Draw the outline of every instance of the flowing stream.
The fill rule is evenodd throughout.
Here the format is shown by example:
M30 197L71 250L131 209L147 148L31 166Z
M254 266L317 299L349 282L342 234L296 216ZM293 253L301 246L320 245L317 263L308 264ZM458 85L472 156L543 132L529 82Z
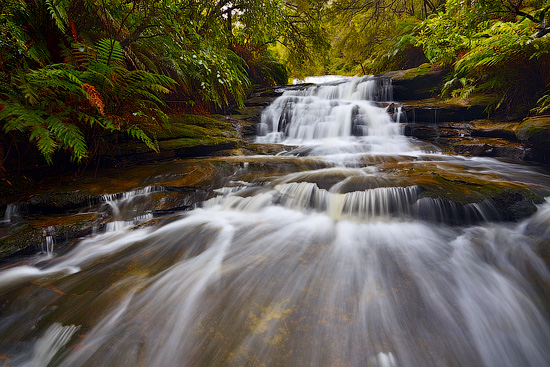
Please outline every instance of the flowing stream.
M535 213L518 221L510 221L488 189L524 187L543 197L549 197L550 177L541 167L494 159L447 156L431 147L403 136L397 115L388 115L384 103L391 100L391 81L368 77L348 79L286 92L264 111L257 138L259 143L283 143L293 148L276 156L228 157L223 162L232 171L191 210L160 217L136 211L136 203L164 194L162 187L144 187L125 194L105 196L101 205L112 212L113 220L106 230L84 239L67 251L51 252L5 264L0 269L0 366L187 366L234 366L497 367L550 367L549 270L538 250L550 246L550 199L539 202Z

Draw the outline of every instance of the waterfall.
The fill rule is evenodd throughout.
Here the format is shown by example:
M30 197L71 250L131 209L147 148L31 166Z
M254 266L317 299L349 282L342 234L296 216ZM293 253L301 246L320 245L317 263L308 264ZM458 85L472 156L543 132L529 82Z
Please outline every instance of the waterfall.
M343 139L350 140L355 137L354 143L361 143L360 151L387 152L393 153L411 150L410 142L403 138L401 125L390 117L384 108L375 103L391 101L392 97L391 79L386 78L364 77L360 78L356 77L339 82L307 87L301 90L292 90L286 91L267 108L263 111L258 129L258 136L257 141L261 143L275 143L284 142L288 144L302 144L308 142L324 142L331 139Z
M153 205L167 193L159 185L106 196L99 205L113 220L102 232L84 238L62 253L53 252L47 259L21 260L0 265L0 362L5 355L11 367L151 366L392 367L541 367L550 366L549 267L539 253L547 251L550 238L550 173L544 168L485 158L472 158L420 152L400 132L401 113L388 114L383 104L391 99L391 82L367 76L287 91L264 111L258 141L294 143L298 147L282 155L194 159L192 165L223 166L224 179L191 209L157 217L146 226L128 226L150 218ZM507 205L537 208L535 213L517 221L506 221ZM525 188L527 199L541 192L545 202L506 201L521 194L518 187Z
M10 223L14 220L13 219L17 217L19 213L19 209L18 205L14 204L8 204L5 211L3 221L0 221L0 223Z
M107 223L105 227L106 231L116 231L135 224L146 221L153 218L153 214L140 206L140 200L146 203L151 194L164 191L163 187L150 186L139 189L115 194L106 194L102 196L102 201L111 208L113 215L113 220Z

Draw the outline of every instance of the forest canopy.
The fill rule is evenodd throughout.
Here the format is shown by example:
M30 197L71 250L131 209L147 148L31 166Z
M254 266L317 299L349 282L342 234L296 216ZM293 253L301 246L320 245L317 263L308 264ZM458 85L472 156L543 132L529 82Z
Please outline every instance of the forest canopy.
M521 110L525 113L543 113L550 108L550 62L547 20L550 0L216 0L3 0L0 17L0 163L13 146L26 139L51 163L56 152L65 152L77 163L93 158L101 144L111 144L122 136L140 140L153 149L157 149L155 135L167 122L167 113L223 111L229 104L241 105L251 88L287 83L290 78L318 74L374 74L393 69L405 69L429 62L451 71L441 96L466 98L473 93L485 93L492 97L491 110L503 111Z

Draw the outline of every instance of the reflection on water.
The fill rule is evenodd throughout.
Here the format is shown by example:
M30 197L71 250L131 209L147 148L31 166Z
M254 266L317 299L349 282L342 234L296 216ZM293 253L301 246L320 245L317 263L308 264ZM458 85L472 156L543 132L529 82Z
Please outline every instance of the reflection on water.
M550 326L548 316L550 272L536 250L550 241L550 199L540 204L535 214L517 223L506 222L492 198L479 196L491 190L525 185L547 196L550 178L541 168L501 161L421 153L393 127L363 131L368 135L332 137L343 147L334 149L321 137L303 137L300 147L284 156L226 158L236 172L193 210L179 213L145 226L134 226L133 216L144 200L163 191L146 189L105 198L115 221L125 224L84 239L67 253L3 267L0 271L0 360L7 366L356 366L381 367L474 366L550 366ZM469 200L453 201L453 188ZM368 136L373 131L395 131L396 134ZM397 124L385 116L380 124ZM278 139L295 139L278 131Z

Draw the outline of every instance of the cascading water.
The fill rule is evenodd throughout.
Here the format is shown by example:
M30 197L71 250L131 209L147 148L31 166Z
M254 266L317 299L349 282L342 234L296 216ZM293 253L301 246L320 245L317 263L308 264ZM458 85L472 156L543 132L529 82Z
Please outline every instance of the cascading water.
M550 242L550 198L539 204L535 214L519 222L507 222L498 203L488 197L478 197L462 187L456 191L472 199L462 204L439 183L483 179L507 190L521 184L549 194L550 176L537 168L485 158L469 158L419 153L382 106L360 99L391 100L388 82L367 77L286 93L264 111L258 141L300 144L296 149L281 156L225 158L224 164L236 167L224 187L218 187L197 208L145 226L117 228L84 239L71 250L39 263L7 265L0 272L0 359L6 366L236 366L499 367L550 366L549 270L535 250ZM136 213L129 204L137 195L144 201L152 191L148 188L128 194L104 198L113 210L113 220L131 221ZM126 220L119 211L124 205L131 216Z
M379 107L376 102L386 102L392 99L391 80L384 78L363 77L320 86L314 86L301 90L293 90L287 91L262 113L261 122L258 127L258 143L273 143L284 142L288 144L303 144L316 146L309 154L342 153L363 153L367 151L381 153L396 153L412 150L411 142L403 136L400 124L393 121L384 108Z

